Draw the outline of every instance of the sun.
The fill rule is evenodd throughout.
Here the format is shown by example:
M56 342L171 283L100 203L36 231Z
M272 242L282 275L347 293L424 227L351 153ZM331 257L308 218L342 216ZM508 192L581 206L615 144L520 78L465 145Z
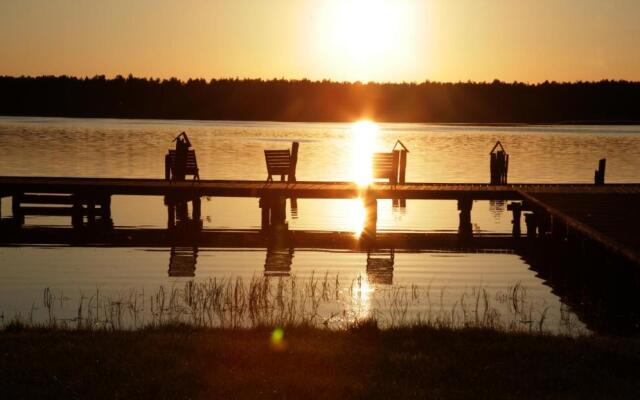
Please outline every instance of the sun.
M343 2L339 8L336 33L343 48L349 53L357 57L366 58L388 51L395 38L396 23L391 17L392 6L383 1L352 0Z
M394 64L406 59L407 47L416 39L408 36L408 23L411 18L407 1L401 0L326 0L320 14L318 28L316 35L321 44L324 54L329 58L324 62L341 71L343 76L352 76L359 80L365 81L374 78Z

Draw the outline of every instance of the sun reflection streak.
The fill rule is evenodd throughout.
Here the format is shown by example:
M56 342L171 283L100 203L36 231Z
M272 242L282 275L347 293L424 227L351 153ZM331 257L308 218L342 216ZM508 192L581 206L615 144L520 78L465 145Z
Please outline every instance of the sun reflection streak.
M364 120L353 124L350 130L353 146L353 154L352 179L361 189L371 184L373 180L372 167L372 157L378 132L378 125L370 121ZM352 202L350 208L350 217L355 237L360 237L364 229L366 218L366 210L362 198L359 198Z
M370 284L366 275L361 274L354 281L351 288L352 296L352 309L354 320L361 320L370 317L372 296L375 290L374 286Z
M358 238L360 237L364 229L366 214L364 204L361 198L349 201L349 217L351 222L351 226L355 237Z

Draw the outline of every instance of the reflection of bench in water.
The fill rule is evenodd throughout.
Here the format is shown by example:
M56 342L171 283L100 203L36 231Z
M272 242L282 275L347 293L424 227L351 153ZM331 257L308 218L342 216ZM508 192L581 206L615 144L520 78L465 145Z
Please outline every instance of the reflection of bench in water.
M198 248L196 247L181 247L175 246L171 248L171 253L168 274L171 277L194 277L196 268Z
M264 268L264 277L275 276L288 276L290 275L294 252L293 248L284 248L282 249L268 249L267 251Z
M370 283L377 284L386 284L390 285L393 284L393 277L395 253L395 249L391 249L387 250L372 250L367 252L367 276Z

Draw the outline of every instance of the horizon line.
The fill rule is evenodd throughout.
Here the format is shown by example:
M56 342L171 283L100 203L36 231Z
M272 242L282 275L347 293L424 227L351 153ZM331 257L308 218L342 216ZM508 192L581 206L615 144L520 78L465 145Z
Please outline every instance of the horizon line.
M304 78L288 78L282 77L278 78L248 77L213 77L208 79L201 77L179 78L174 76L170 77L136 76L131 73L125 75L119 74L112 75L100 74L96 74L92 76L86 75L73 75L69 74L13 75L4 74L0 75L0 79L10 78L17 79L33 79L54 78L59 79L63 78L80 80L99 79L111 80L128 79L135 79L159 82L179 81L181 83L186 83L196 81L203 81L207 83L223 81L286 82L297 83L301 82L318 83L328 83L362 85L410 85L433 84L449 85L470 84L486 85L495 84L518 85L535 86L547 84L558 84L562 85L571 84L623 83L634 84L640 84L640 80L633 80L609 78L602 78L599 80L586 80L564 81L549 80L533 82L527 81L507 81L495 78L491 81L460 80L456 81L439 81L427 79L420 81L387 81L333 80L329 78L316 79Z

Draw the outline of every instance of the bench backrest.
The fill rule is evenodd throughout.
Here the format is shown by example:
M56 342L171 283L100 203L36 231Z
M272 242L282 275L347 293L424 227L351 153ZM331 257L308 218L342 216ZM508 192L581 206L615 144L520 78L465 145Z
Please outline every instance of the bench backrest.
M389 183L397 183L399 156L399 152L391 152L387 153L374 153L372 157L372 177L375 179L389 179Z
M267 169L269 176L274 175L286 175L290 174L291 168L292 166L290 150L264 150Z
M179 160L176 150L169 150L165 157L165 179L184 179L184 175L193 175L195 179L199 179L199 170L195 153L195 150L189 149L186 154L186 159Z
M187 171L191 168L197 168L197 162L195 152L195 150L190 149L192 150L188 150L187 154L186 165ZM169 150L169 157L171 164L172 167L174 167L176 162L176 150Z

